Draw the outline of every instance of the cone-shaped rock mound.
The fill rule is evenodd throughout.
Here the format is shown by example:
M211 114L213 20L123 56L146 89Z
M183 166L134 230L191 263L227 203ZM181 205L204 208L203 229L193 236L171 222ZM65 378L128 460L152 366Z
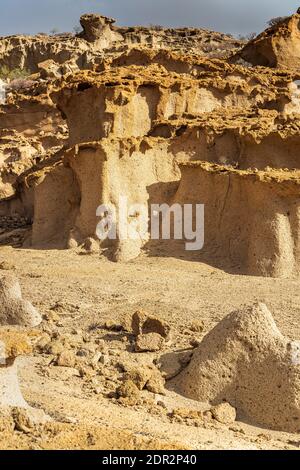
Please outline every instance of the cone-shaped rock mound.
M206 336L194 354L190 364L180 375L176 381L181 393L190 398L215 404L226 401L237 408L239 415L266 427L291 432L296 432L300 430L300 342L291 341L280 333L268 308L263 304L256 304L238 311L233 312L224 319L210 332Z

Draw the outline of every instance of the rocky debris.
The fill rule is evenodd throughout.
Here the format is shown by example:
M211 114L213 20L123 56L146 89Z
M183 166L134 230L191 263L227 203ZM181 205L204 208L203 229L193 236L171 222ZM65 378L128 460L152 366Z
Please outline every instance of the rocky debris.
M300 379L299 359L300 355L299 342L290 340L284 337L277 328L272 316L265 304L256 304L230 314L205 336L198 349L194 352L193 357L189 365L175 380L178 390L186 396L201 401L208 401L213 404L219 404L221 400L229 403L236 408L238 416L246 416L253 421L270 428L291 432L298 432L300 428L300 412L299 401Z
M125 381L129 380L133 382L138 388L139 390L143 390L150 379L152 375L153 371L153 370L148 367L144 367L146 368L133 368L128 371L124 374L124 379Z
M234 56L234 60L240 57L244 60L253 65L272 67L286 70L287 69L299 72L300 68L299 63L300 55L299 51L300 43L299 25L300 15L299 11L294 15L284 18L273 25L248 43Z
M13 432L15 427L15 424L10 412L10 408L8 407L1 407L0 410L0 433L4 433Z
M76 364L76 357L72 351L62 351L58 356L56 363L58 366L74 368Z
M116 391L116 393L117 397L121 403L127 405L131 406L136 404L140 402L141 397L139 388L137 386L134 382L130 380L127 380L119 386Z
M169 325L165 322L153 316L149 315L143 311L138 311L133 314L131 325L132 331L136 338L135 345L135 350L138 352L153 352L161 350L164 346L170 339L171 330Z
M33 432L50 421L51 419L43 410L34 408L29 408L11 407L11 415L14 422L15 429L20 432L27 434L29 434Z
M44 348L46 353L51 355L58 356L64 352L66 347L64 342L58 339L53 339L47 344L46 344Z
M145 389L153 393L158 394L164 395L165 391L164 384L165 386L165 381L161 374L157 368L153 366L153 367L146 366L143 368L133 368L128 370L124 375L123 379L126 381L131 381L137 386L140 391Z
M155 394L165 395L166 394L165 387L165 381L161 374L157 371L154 370L151 376L147 382L146 385L146 389L150 392L154 393Z
M20 285L18 279L11 275L6 275L0 278L0 324L5 325L16 325L32 327L41 323L42 319L38 311L34 308L30 302L23 300Z
M76 72L79 70L78 66L74 60L70 60L62 64L60 64L51 59L38 63L38 67L41 79L58 79L64 75ZM60 125L59 129L61 133L63 130Z
M151 315L146 312L139 310L133 314L132 321L132 331L135 336L144 335L152 333L156 333L162 337L167 341L169 341L171 336L171 329L169 325L164 321Z
M164 348L163 347L165 343L164 339L160 334L156 333L149 333L145 334L141 334L137 336L135 346L135 350L138 352L154 352L159 351Z
M100 249L99 245L99 241L95 240L94 238L88 237L85 241L83 247L87 254L95 254L99 253Z
M0 332L0 406L5 406L28 407L28 405L24 399L20 389L17 370L17 364L15 360L18 356L31 353L32 349L28 336L18 329L1 327Z
M170 414L170 417L175 419L178 422L183 422L188 425L191 420L193 422L190 424L198 424L203 422L203 412L195 409L183 408L174 408Z
M26 217L16 215L14 216L0 216L0 224L1 230L7 231L11 231L15 229L23 228L29 225L30 225L30 220Z
M236 419L236 411L234 407L233 407L228 403L221 403L211 408L211 412L214 419L223 424L227 424L228 425L234 423Z

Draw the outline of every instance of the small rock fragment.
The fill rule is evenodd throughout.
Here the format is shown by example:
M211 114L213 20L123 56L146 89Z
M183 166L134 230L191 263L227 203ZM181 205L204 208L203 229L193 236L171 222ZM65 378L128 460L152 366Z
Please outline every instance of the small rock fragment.
M100 248L99 246L99 242L93 238L89 237L85 240L83 247L85 251L89 254L94 254L99 253Z
M145 367L147 368L135 368L129 371L124 374L124 379L132 381L138 388L139 390L143 390L147 383L150 379L153 373L152 369Z
M211 412L214 419L223 424L231 424L235 422L236 418L236 409L229 404L230 403L224 402L226 403L221 403L211 408Z
M142 334L137 337L135 346L135 350L138 352L154 352L159 351L163 348L164 344L164 340L163 337L156 333L149 333L147 334Z
M132 320L132 333L136 336L143 334L155 333L160 335L167 341L169 342L171 329L169 325L164 321L149 315L143 311L138 311L133 314Z
M15 429L26 434L30 433L35 430L38 425L44 424L50 420L50 417L45 414L43 410L31 408L27 408L13 407L11 413L13 420L15 424Z
M66 350L66 351L61 352L58 357L56 363L58 366L74 368L76 364L76 359L74 353L71 351Z
M126 380L121 386L117 388L116 393L119 400L125 404L132 405L136 404L140 399L140 391L137 386L134 382L130 380Z
M157 394L164 395L166 394L165 387L165 381L161 374L160 374L158 370L153 370L150 378L146 384L146 389L151 392Z
M54 340L50 342L46 348L46 352L49 354L53 355L57 355L61 354L65 349L65 346L61 341L57 340Z

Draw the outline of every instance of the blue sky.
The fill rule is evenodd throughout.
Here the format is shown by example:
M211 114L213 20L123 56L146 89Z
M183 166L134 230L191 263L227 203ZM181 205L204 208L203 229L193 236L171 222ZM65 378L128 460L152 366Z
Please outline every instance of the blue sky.
M265 27L266 21L272 17L288 15L296 11L300 4L298 0L0 0L0 36L19 33L28 34L43 32L48 32L55 27L62 31L72 31L82 13L92 12L99 13L116 18L119 25L147 25L151 23L166 26L188 26L201 27L235 34L262 31Z

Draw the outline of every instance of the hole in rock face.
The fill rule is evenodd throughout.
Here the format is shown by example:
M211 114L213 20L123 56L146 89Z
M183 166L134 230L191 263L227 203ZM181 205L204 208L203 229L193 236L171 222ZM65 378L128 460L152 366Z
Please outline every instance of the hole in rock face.
M179 129L176 130L176 136L180 136L187 130L187 126L186 125L182 125Z
M92 86L90 83L84 82L85 83L80 83L77 88L77 91L82 92L93 87Z
M119 85L119 83L117 82L109 82L105 83L105 86L108 87L115 87Z

